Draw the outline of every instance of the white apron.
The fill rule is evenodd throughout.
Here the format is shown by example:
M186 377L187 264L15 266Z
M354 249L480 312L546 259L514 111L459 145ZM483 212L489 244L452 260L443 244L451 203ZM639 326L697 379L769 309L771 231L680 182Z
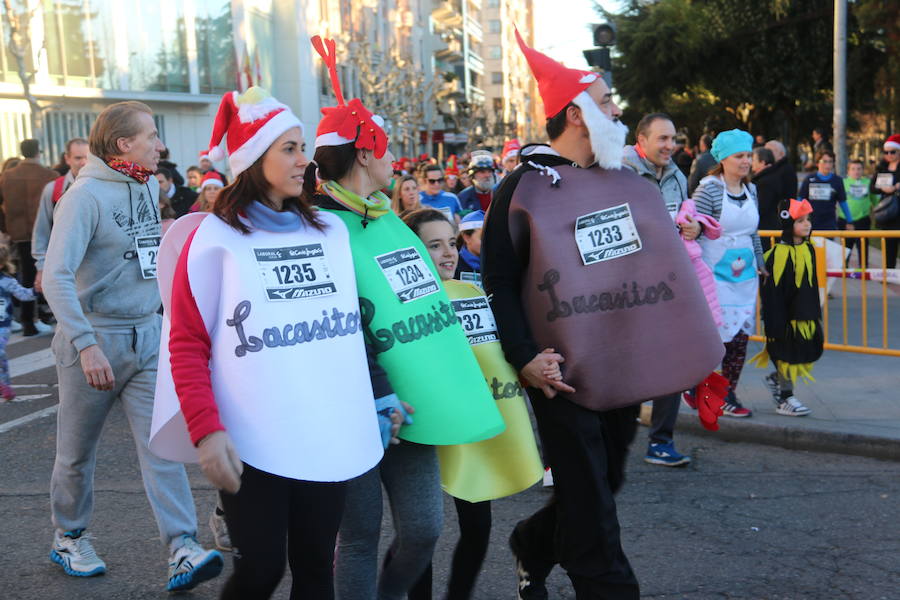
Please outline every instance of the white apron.
M754 327L758 286L757 265L751 236L757 231L759 219L758 210L746 184L742 189L747 199L740 208L727 197L727 185L723 189L722 211L719 221L722 228L722 236L714 241L702 236L698 240L703 251L702 259L712 268L722 314L723 325L718 328L722 342L729 342L741 331L751 333Z
M342 481L358 476L376 465L383 454L363 338L354 271L346 226L337 218L323 213L324 233L308 227L295 232L278 233L252 229L249 235L240 234L216 217L207 216L197 229L188 251L187 266L191 290L212 343L210 366L212 387L221 420L243 461L268 473L307 481ZM172 381L168 354L169 320L165 317L150 446L155 453L169 460L196 461ZM168 246L180 246L186 236L177 221L164 238L160 266L160 285L165 307L169 298L174 265Z

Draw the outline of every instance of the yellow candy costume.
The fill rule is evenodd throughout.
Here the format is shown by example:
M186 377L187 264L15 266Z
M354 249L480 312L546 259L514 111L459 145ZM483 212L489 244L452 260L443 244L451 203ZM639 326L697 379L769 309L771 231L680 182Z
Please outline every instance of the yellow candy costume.
M505 432L489 440L469 444L437 447L443 488L450 495L471 502L491 500L514 494L528 488L542 478L543 469L525 402L525 392L513 367L505 360L488 303L483 291L475 285L455 280L442 282L469 340L470 344L500 411L506 424Z

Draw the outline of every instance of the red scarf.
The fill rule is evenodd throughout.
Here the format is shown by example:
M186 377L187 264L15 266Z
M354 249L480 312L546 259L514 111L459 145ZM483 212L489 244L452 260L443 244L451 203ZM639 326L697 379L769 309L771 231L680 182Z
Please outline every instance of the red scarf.
M136 163L117 159L113 159L106 162L109 167L141 183L146 183L154 172L141 166Z

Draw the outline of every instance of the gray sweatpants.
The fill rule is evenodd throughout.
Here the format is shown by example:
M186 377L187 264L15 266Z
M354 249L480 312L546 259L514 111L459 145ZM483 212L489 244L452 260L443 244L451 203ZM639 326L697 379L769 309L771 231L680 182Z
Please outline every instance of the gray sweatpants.
M94 327L98 344L110 363L115 379L115 389L102 392L89 386L82 371L79 352L58 331L52 342L59 383L59 409L57 423L57 448L50 489L52 523L61 532L85 528L90 525L93 509L93 483L99 437L108 414L117 399L121 401L135 441L145 490L157 522L162 542L172 551L182 544L182 535L195 536L197 528L195 507L183 464L162 459L151 453L148 446L153 407L160 335L160 319L156 314L136 326Z
M335 591L338 600L402 600L429 564L443 524L443 502L438 461L434 447L405 442L389 447L379 466L348 483L345 509L340 528L335 575ZM396 534L388 552L390 559L378 578L378 545L380 538L382 518L382 482L387 492Z

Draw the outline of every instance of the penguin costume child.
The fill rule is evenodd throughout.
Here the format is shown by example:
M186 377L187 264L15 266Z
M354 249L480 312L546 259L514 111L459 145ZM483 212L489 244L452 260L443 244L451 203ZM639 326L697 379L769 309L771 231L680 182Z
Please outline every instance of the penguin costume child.
M795 222L813 211L808 201L791 200L780 205L782 232L781 240L764 254L765 265L770 274L761 287L762 315L765 326L766 347L750 361L764 369L771 358L776 368L778 378L794 383L799 376L813 382L811 374L813 364L822 355L824 341L820 300L816 269L815 252L807 234L800 243L796 243ZM767 382L771 389L776 378L769 375Z

